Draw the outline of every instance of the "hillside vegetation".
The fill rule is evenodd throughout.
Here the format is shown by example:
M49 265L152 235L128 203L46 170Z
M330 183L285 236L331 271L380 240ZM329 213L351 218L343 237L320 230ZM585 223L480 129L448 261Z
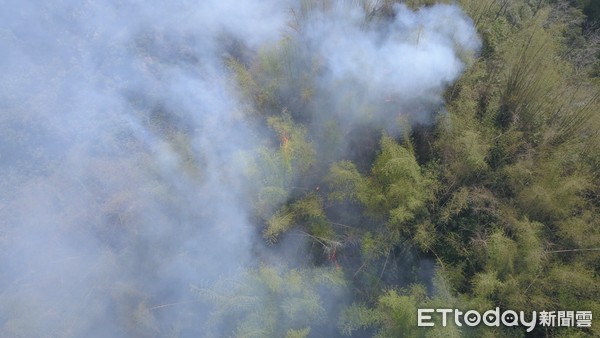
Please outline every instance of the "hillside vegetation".
M391 0L369 1L301 0L282 21L283 32L273 32L262 5L239 3L205 7L188 16L189 0L156 9L138 2L106 5L91 1L40 9L36 25L16 14L12 29L0 29L0 43L19 48L7 49L6 76L0 87L0 156L0 337L600 337L600 1L592 0ZM519 311L593 311L592 327L537 327L529 334L524 327L449 326L417 327L417 308L446 308L484 312L496 308ZM25 5L20 13L39 12Z
M341 310L338 326L341 333L349 335L373 334L383 337L443 336L512 337L525 335L525 328L416 328L416 308L450 308L486 310L496 308L530 311L588 309L600 314L600 130L598 90L599 39L592 23L597 21L597 1L576 3L533 1L458 1L475 23L483 42L480 55L465 61L469 64L463 76L445 92L445 108L432 114L430 122L414 123L400 119L400 136L380 131L376 140L363 134L336 135L332 126L329 137L361 137L355 156L335 161L327 155L336 144L307 133L303 123L310 119L310 102L316 88L304 87L305 69L285 69L293 64L293 36L246 64L234 58L229 61L243 91L249 97L256 112L266 120L279 141L278 151L264 155L264 168L256 171L264 185L257 201L257 214L264 222L264 240L275 243L285 232L302 232L314 242L314 265L333 266L351 287L353 304ZM537 327L532 336L600 336L600 325L589 329ZM291 187L285 178L291 171L310 178L311 186ZM373 9L373 16L386 17L391 1ZM280 96L279 88L294 88L294 97ZM414 9L432 1L407 1Z

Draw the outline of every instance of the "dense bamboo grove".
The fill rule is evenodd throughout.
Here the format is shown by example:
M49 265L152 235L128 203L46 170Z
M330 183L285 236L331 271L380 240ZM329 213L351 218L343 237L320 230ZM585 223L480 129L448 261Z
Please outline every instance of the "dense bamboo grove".
M333 144L305 132L303 125L315 90L302 82L311 68L295 69L293 36L245 65L233 57L230 62L243 91L251 100L256 113L269 122L278 150L265 156L256 172L265 184L257 201L257 214L264 222L263 237L271 243L287 232L301 232L313 240L315 265L333 266L351 287L353 303L328 321L337 320L340 332L345 335L412 336L523 336L526 330L511 328L415 328L417 307L446 307L484 310L496 307L528 311L547 309L588 309L600 314L600 219L598 199L599 176L598 155L599 144L598 57L597 4L535 1L464 1L459 2L473 19L484 42L480 55L466 60L468 67L462 78L445 92L446 107L432 114L431 123L416 123L400 119L401 135L380 134L378 143L365 136L356 157L333 161L326 155ZM564 337L600 335L597 324L590 329L538 328L531 335ZM316 178L317 186L290 187L284 178L291 171ZM422 261L434 262L433 276L418 272ZM391 2L372 9L374 17L386 17ZM295 97L282 99L277 91L282 87L296 89ZM265 277L261 283L272 283L271 277L287 285L285 276ZM325 136L333 138L345 137L332 130ZM416 8L433 2L408 2Z
M249 148L224 146L213 151L228 154L216 169L225 173L219 184L206 187L200 182L210 181L210 151L197 151L196 137L183 112L148 103L147 93L126 92L144 137L117 130L106 146L98 146L80 170L89 174L82 179L61 175L59 160L35 150L2 169L3 196L0 205L0 259L16 261L0 280L0 337L75 337L83 332L132 337L200 336L231 337L525 337L600 337L600 2L591 0L458 0L459 5L475 26L481 44L476 48L456 47L462 67L459 79L450 79L413 102L383 85L355 86L346 78L331 80L324 60L310 53L314 41L306 35L312 13L334 6L331 1L305 0L289 14L284 35L258 47L224 35L221 42L227 46L218 59L229 78L220 80L235 88L241 102L226 121L234 126L218 142L247 137ZM90 271L76 275L88 289L73 289L78 301L61 306L69 292L39 300L35 292L46 294L72 276L68 271L44 282L36 274L56 276L39 267L13 281L8 276L23 264L9 246L21 234L13 218L15 186L35 192L51 187L69 186L91 200L86 206L68 197L69 190L51 189L53 204L60 212L58 231L38 236L52 239L91 233L102 243L98 260L87 262L86 254L68 256ZM524 327L447 326L417 327L417 308L447 308L484 311L498 307L517 311L586 310L594 313L594 324L590 328L537 327L529 334ZM236 245L224 224L241 220L214 217L212 202L232 201L224 216L236 213L239 200L248 201L248 224L243 235L255 239L245 258L197 254L214 239L217 246ZM25 114L0 119L2 149L17 149L31 140L15 126L26 125L29 133L43 135L50 126L36 125L35 118ZM159 35L138 37L136 51L144 55L144 73L161 73L155 66L170 56L152 54L152 44L164 45L181 60L188 60L184 39L165 43ZM366 13L358 27L383 27L397 15L396 0L355 2ZM88 313L117 323L115 331L102 331L111 325L84 325L79 316ZM198 224L215 224L201 234L202 244L186 241ZM407 11L435 5L438 1L406 0ZM417 50L426 37L416 28L408 39ZM171 169L186 180L173 182L157 178ZM155 161L155 154L168 149L174 154L163 162ZM204 278L203 267L217 265L223 270ZM221 192L221 184L238 188L233 197ZM161 140L159 147L147 149L144 138ZM243 123L251 126L240 137L234 127ZM198 59L185 70L201 72ZM146 283L162 277L159 288ZM107 149L120 143L118 156ZM143 210L160 210L140 219ZM31 177L49 177L38 185ZM183 270L186 277L168 279ZM161 90L149 86L158 97ZM176 170L172 158L180 159Z

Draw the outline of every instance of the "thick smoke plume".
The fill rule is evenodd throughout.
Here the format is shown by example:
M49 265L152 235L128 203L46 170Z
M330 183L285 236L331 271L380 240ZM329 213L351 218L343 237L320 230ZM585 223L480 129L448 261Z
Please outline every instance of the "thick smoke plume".
M333 10L333 20L322 17L323 13L319 13L309 27L309 38L314 44L318 52L325 60L327 70L324 87L336 89L336 85L344 82L352 84L360 89L364 98L380 99L386 97L388 101L397 103L404 109L410 109L419 114L418 108L431 108L431 105L440 104L442 91L458 77L464 67L459 53L463 52L470 53L478 48L478 42L474 28L469 21L461 17L460 9L456 6L442 5L422 9L415 12L400 4L397 8L393 22L372 22L361 28L361 22L367 21L365 12Z
M189 285L209 285L224 277L236 279L245 268L257 266L263 260L254 254L261 251L260 224L253 224L252 205L256 192L245 174L248 156L262 143L266 131L247 121L246 104L226 63L234 45L253 52L277 42L284 36L292 36L303 49L298 57L317 61L319 72L315 74L311 121L305 123L316 135L321 121L333 119L350 129L372 120L384 127L404 112L419 122L442 103L441 93L464 69L462 58L479 48L473 26L456 6L440 5L413 11L399 4L390 20L369 21L363 7L337 2L330 6L307 9L290 1L57 1L46 4L24 0L5 4L0 15L0 214L0 335L10 337L71 337L184 336L202 335L211 308L195 303ZM161 308L169 303L182 305Z
M465 67L465 62L478 50L480 42L471 21L465 17L457 6L447 5L438 5L413 11L404 5L394 6L393 18L373 17L374 9L349 5L344 2L337 2L329 9L310 13L301 36L311 53L323 65L317 81L315 105L317 125L322 125L329 119L334 119L336 123L347 131L365 124L383 126L390 132L396 132L400 122L429 123L432 113L443 105L442 95L447 86L457 79Z

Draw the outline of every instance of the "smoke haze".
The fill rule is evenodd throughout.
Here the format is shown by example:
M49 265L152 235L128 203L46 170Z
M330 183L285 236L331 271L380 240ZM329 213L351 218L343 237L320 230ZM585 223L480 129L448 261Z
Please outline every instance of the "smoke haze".
M225 277L242 281L245 269L259 266L266 256L294 265L303 258L265 248L251 210L257 191L247 175L248 158L266 142L267 129L248 121L247 103L226 64L234 45L242 45L248 56L290 35L303 50L297 58L320 67L312 81L315 97L309 108L313 119L305 124L314 135L324 132L317 127L327 120L334 120L349 130L372 120L384 129L404 111L415 121L427 121L427 114L443 104L441 96L446 86L456 80L465 66L461 58L478 50L479 42L471 22L456 6L436 5L415 12L401 5L395 7L393 20L369 21L361 7L340 1L325 9L313 9L293 19L302 6L292 1L57 1L46 4L26 0L5 3L0 14L0 193L0 337L68 337L201 336L211 308L195 302L189 285L210 285ZM337 157L342 159L350 141L345 139ZM189 302L179 306L153 309L161 304Z

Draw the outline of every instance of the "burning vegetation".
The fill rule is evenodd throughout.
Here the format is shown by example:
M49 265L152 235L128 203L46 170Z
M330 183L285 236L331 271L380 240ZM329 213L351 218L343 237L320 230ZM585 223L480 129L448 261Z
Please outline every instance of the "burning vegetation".
M310 337L553 336L600 336L600 327L535 327L527 334L524 327L417 326L417 308L449 308L462 310L587 311L600 315L600 129L598 12L594 1L461 0L457 1L347 1L343 0L191 1L62 1L48 6L25 0L6 5L0 16L1 69L0 100L0 337Z

